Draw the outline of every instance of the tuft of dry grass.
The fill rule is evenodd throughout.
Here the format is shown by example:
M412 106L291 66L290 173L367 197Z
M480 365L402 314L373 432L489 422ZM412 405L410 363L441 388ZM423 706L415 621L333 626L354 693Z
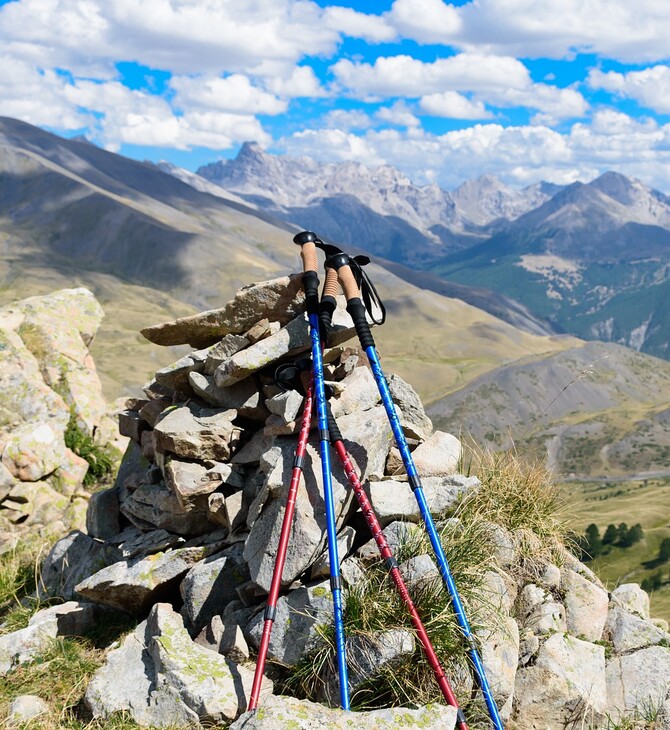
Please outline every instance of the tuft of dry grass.
M571 541L566 502L561 487L554 479L544 459L521 455L514 448L507 451L489 451L468 444L465 471L476 475L482 483L480 488L466 497L459 508L459 517L468 522L489 522L503 528L511 538L518 555L519 568L531 571L535 565L550 562L560 565Z

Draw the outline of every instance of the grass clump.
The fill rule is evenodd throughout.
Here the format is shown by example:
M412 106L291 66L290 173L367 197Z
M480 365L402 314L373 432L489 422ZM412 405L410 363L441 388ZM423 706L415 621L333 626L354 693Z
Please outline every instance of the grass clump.
M64 436L66 446L79 456L87 461L89 466L83 482L85 486L90 486L107 479L111 476L117 460L116 455L112 450L95 442L94 438L84 433L79 426L76 414L72 410Z

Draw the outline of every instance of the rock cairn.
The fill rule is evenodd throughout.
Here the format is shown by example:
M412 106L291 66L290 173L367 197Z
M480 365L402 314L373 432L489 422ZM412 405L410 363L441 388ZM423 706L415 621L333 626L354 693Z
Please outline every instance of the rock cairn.
M108 611L124 611L141 619L136 629L111 650L86 689L85 703L96 718L124 709L143 727L200 727L219 722L236 730L296 728L455 728L453 709L436 706L346 714L320 704L275 695L269 678L264 687L258 712L245 712L291 473L302 401L300 394L280 391L273 379L276 366L308 353L309 339L298 275L244 288L226 307L143 330L144 336L161 345L191 344L195 351L155 375L140 398L129 399L119 417L120 431L130 440L114 486L90 498L85 531L75 530L56 544L43 564L41 596L59 596L68 602L36 613L27 628L0 638L0 673L32 658L50 636L84 633ZM665 622L649 619L649 598L637 585L624 585L609 593L591 571L566 552L560 565L536 565L532 579L522 570L513 537L499 526L491 525L491 547L499 568L487 573L481 601L496 608L497 622L481 630L482 659L508 728L550 730L576 725L604 729L609 721L651 705L658 709L656 728L670 730L670 639ZM354 331L341 306L335 313L334 344L324 355L334 414L391 546L420 519L364 355L347 343ZM276 662L293 665L315 645L319 625L332 620L318 446L313 428L306 457L269 653ZM457 438L433 429L413 388L393 374L388 382L433 512L448 517L464 495L477 492L479 480L456 473L461 451ZM340 466L333 459L333 483L344 589L363 579L366 561L376 554ZM415 649L411 633L387 630L367 644L350 642L351 682L359 683ZM408 582L429 580L437 571L429 556L418 556L401 567Z
M84 527L89 494L81 488L89 466L86 461L66 447L64 435L72 414L80 431L102 445L119 441L116 424L111 418L88 346L96 332L103 317L102 309L92 293L84 287L60 291L50 295L30 298L0 309L0 552L13 548L19 535L28 531L58 537L74 526Z

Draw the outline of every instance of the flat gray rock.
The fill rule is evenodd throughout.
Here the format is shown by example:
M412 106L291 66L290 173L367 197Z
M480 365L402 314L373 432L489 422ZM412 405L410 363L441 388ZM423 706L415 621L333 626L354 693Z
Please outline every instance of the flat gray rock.
M234 298L221 308L204 312L142 329L141 333L148 340L159 345L170 345L187 344L198 348L210 346L229 334L242 334L264 317L285 324L304 308L304 296L302 290L302 274L296 274L244 287L237 292Z

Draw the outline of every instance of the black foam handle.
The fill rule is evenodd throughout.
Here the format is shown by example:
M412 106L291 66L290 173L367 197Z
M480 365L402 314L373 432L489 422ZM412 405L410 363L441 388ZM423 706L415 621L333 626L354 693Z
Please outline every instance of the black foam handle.
M327 347L329 346L329 339L332 322L332 317L337 305L336 298L329 296L323 296L319 305L319 319L320 335L322 343Z
M327 418L328 428L330 435L331 442L343 441L343 438L335 419L332 413L332 409L330 404L328 401L326 405L327 411Z
M361 346L365 349L370 346L375 347L375 343L368 324L366 314L366 307L360 298L356 297L350 299L347 303L347 310L353 321Z
M317 272L309 270L303 273L302 280L303 286L305 293L305 304L308 315L314 314L318 314L319 310L319 280Z

